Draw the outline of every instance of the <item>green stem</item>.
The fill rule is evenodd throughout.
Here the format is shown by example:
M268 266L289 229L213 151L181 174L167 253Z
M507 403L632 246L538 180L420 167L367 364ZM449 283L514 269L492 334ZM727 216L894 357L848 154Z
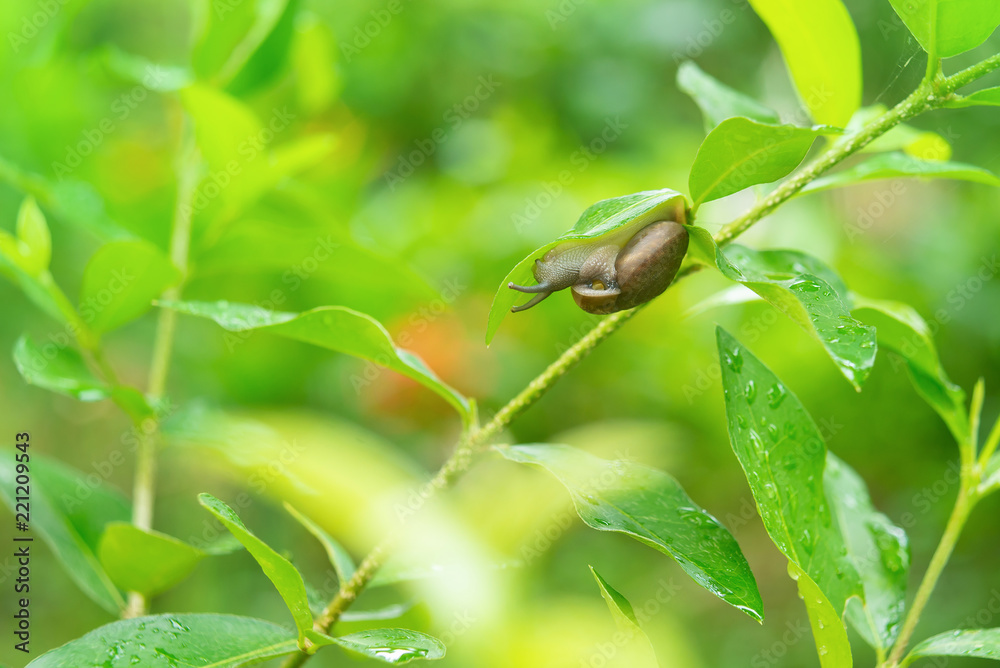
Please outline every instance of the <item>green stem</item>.
M641 307L609 315L561 355L512 399L482 428L474 429L464 438L429 485L431 494L444 488L470 466L474 454L482 449L514 419L541 398L543 394L594 348L641 311ZM722 246L732 241L819 176L896 125L926 110L944 103L925 84L891 110L855 134L839 142L753 207L743 216L722 228L715 237L716 243ZM365 588L383 563L395 541L391 536L378 545L362 562L354 576L343 585L313 628L322 633L330 633L338 620ZM943 90L952 85L952 91L1000 66L999 55L942 81ZM310 654L298 652L288 658L281 668L299 668L310 658ZM697 265L677 276L678 279L697 270ZM996 60L991 67L983 64Z
M178 165L178 188L170 244L170 259L184 278L187 273L192 213L191 203L198 183L199 158L190 128L187 128ZM152 529L155 497L156 467L156 451L158 440L158 423L154 421L148 428L144 425L140 430L133 484L133 503L132 522L136 527L146 530ZM151 361L147 394L155 402L164 396L169 369L176 324L176 312L171 309L161 309L159 313ZM127 618L140 616L146 613L148 602L144 595L130 591L128 606L123 616ZM162 298L166 300L180 298L180 284L164 291Z
M901 663L911 637L937 583L952 553L970 513L980 498L976 491L978 476L972 469L963 467L961 485L956 502L941 539L934 553L905 619L900 633L887 661L883 664L885 668L897 668L905 663Z

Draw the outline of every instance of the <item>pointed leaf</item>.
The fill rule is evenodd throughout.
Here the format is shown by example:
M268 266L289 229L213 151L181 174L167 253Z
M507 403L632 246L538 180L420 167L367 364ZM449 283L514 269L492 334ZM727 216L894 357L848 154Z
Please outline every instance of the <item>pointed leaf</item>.
M816 137L828 131L822 128L806 128L789 125L771 125L740 117L724 120L709 133L700 147L689 176L689 186L694 210L703 203L733 194L754 185L772 182L790 173L806 156Z
M397 372L414 380L436 393L456 409L465 423L470 422L472 409L469 400L437 377L418 356L404 349L396 347L387 331L379 322L367 315L345 307L333 306L320 307L298 314L273 311L250 305L225 302L159 302L160 306L188 314L211 319L228 331L241 332L264 330L271 333L368 360Z
M346 583L355 572L356 567L350 555L344 547L334 539L321 527L312 520L294 508L289 503L285 502L285 509L316 538L317 538L324 548L341 584Z
M302 577L298 570L286 559L248 530L233 510L221 500L203 492L198 498L199 503L220 521L243 545L258 563L266 576L272 581L292 615L299 632L299 641L302 645L308 631L312 631L313 619L308 603L308 598Z
M690 227L692 256L703 262L711 261L726 277L749 288L785 314L821 343L842 374L859 391L874 364L876 353L876 330L851 317L846 288L835 272L817 259L797 251L757 251L735 244L727 246L724 254L716 245L710 234L702 228Z
M116 491L101 483L93 484L94 473L87 475L64 466L54 461L32 454L30 459L31 483L30 530L41 535L70 578L75 581L82 591L107 611L117 615L125 605L125 601L95 556L99 539L108 523L128 520L131 513L128 502ZM16 469L14 453L4 450L0 455L0 493L6 503L13 511Z
M180 666L187 668L233 668L293 653L297 650L295 632L263 620L220 614L165 614L112 622L62 646L43 654L27 665L31 668L64 668L70 666L100 666L104 668L131 668L138 666L157 668Z
M735 539L719 521L692 501L677 481L666 473L633 462L605 460L565 445L536 444L499 448L499 452L511 461L539 466L553 474L571 493L577 512L587 525L597 530L624 533L644 544L673 557L698 584L760 622L763 618L762 604L754 577Z
M854 314L861 320L875 326L879 345L901 356L906 361L911 380L918 393L941 417L957 441L964 442L969 435L969 422L965 407L965 393L961 388L951 382L940 362L929 326L913 308L903 303L870 299L853 294Z
M395 629L383 628L364 631L330 639L335 643L344 648L370 658L386 663L405 663L415 659L432 660L444 658L447 649L440 640L425 634L405 629Z
M677 87L691 97L703 113L707 132L729 118L739 116L767 124L780 124L780 117L776 112L753 99L723 84L703 71L693 61L685 61L679 68L677 74Z
M1000 23L1000 4L992 0L923 0L916 2L909 0L889 0L894 9L923 48L931 57L944 58L955 56L979 46L991 35Z
M849 168L817 179L801 190L800 193L815 192L837 188L874 180L913 177L924 179L942 178L969 181L994 186L1000 186L1000 178L985 169L963 163L923 160L901 153L888 153L876 156Z
M859 633L874 648L888 652L898 635L905 611L906 591L910 562L910 554L906 533L873 507L866 485L857 473L832 453L828 453L824 481L825 491L845 541L849 557L855 566L861 579L864 593L863 602L852 598L848 604L848 618Z
M81 355L76 349L51 343L41 346L28 336L23 334L15 345L13 357L17 369L22 377L27 383L83 401L98 401L110 398L112 389L91 372Z
M654 650L647 635L640 627L631 605L627 599L617 591L591 566L591 572L597 582L603 597L620 631L625 636L624 641L615 643L617 649L621 651L623 655L615 654L616 665L627 666L631 668L654 667L658 666Z
M907 666L913 661L921 657L940 656L970 657L1000 660L1000 627L990 629L972 629L951 631L934 636L918 644L909 654L902 665Z
M43 215L34 199L30 197L25 199L20 208L16 225L17 236L21 241L33 268L29 273L37 274L44 270L48 269L51 257L51 235Z
M128 523L114 521L107 526L99 544L97 552L102 565L116 585L125 591L134 591L150 596L166 591L188 576L198 562L205 557L206 553L166 534L150 530L145 530Z
M947 102L946 106L953 108L961 108L975 106L1000 106L1000 87L990 87Z
M789 576L796 582L799 595L807 609L811 628L822 668L851 668L853 662L849 639L844 625L838 613L824 593L801 567L789 560L788 569Z
M599 201L586 209L572 229L532 252L515 266L503 280L494 298L488 319L486 343L489 344L502 321L523 295L508 288L509 283L524 285L533 284L534 278L532 272L535 260L543 257L549 250L565 242L591 240L599 238L614 239L628 239L641 228L658 220L672 220L684 223L686 202L681 194L669 189L646 191Z
M858 35L849 13L840 0L811 0L807 2L792 0L750 0L750 4L768 27L779 46L800 97L815 122L843 128L860 104L862 91L861 53Z
M152 301L168 287L180 281L180 273L158 249L148 242L136 240L111 242L100 247L91 258L84 271L79 308L81 317L96 333L103 333L121 326L145 313L151 307Z
M805 597L814 629L830 626L827 605L831 606L837 620L835 637L844 640L826 639L830 652L846 642L846 633L839 618L849 597L862 595L860 578L849 558L845 544L836 524L825 494L823 480L826 463L826 448L822 433L796 397L751 353L723 329L717 327L717 335L729 433L733 449L744 470L765 527L773 542L790 561L793 577L801 570L808 578L798 577L800 591ZM826 603L817 602L816 591L822 593Z

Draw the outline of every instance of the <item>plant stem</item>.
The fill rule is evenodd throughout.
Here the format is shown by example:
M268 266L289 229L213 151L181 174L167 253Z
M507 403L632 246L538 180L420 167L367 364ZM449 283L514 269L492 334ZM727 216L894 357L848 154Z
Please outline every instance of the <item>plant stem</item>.
M485 426L473 429L459 444L426 489L430 495L446 487L470 466L473 456L514 419L537 401L550 387L599 344L642 310L642 306L606 317L537 376L517 395L501 408ZM714 238L719 246L728 244L802 189L809 183L898 124L931 108L943 106L944 100L933 95L928 84L924 83L903 101L855 134L839 142L753 207L742 217L724 226ZM383 563L395 540L390 536L369 553L350 580L343 585L313 627L321 633L330 633L342 613L347 610L369 583ZM941 81L941 90L946 95L1000 66L1000 54ZM281 668L300 668L312 655L300 651L288 658ZM697 265L678 275L674 281L698 270Z
M198 155L190 128L186 128L178 164L178 187L170 243L170 257L173 264L181 271L182 283L187 272L192 213L191 203L198 180ZM156 478L156 451L158 440L158 422L152 419L150 424L140 425L133 488L133 503L132 522L136 527L146 530L152 529ZM176 323L176 311L162 308L159 312L150 368L147 395L154 402L162 399L165 393ZM123 614L125 618L141 616L146 613L148 602L142 594L130 591L127 608ZM181 284L164 290L163 299L176 299L180 296Z
M922 613L955 547L968 516L980 498L976 491L979 476L970 468L962 467L962 481L956 502L948 521L943 535L934 553L905 619L899 636L887 661L883 664L884 668L894 668L898 667Z

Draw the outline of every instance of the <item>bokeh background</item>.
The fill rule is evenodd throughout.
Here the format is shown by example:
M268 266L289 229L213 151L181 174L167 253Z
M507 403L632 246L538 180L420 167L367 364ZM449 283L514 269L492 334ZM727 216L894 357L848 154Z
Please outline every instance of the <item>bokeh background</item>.
M698 109L673 84L677 65L685 59L800 122L803 118L775 43L748 5L732 0L522 0L339 2L301 0L287 32L288 42L225 92L263 120L284 119L258 162L296 146L300 164L249 198L224 193L196 211L187 298L244 301L293 311L339 303L370 313L489 416L595 321L563 294L506 321L490 348L482 343L491 296L512 264L569 226L595 200L663 186L686 191L687 173L704 133ZM596 666L614 626L587 567L592 564L641 611L663 666L817 665L805 614L779 554L766 537L727 439L713 332L716 322L733 332L785 380L829 433L828 446L865 476L878 508L908 527L916 573L923 573L957 489L948 468L958 456L943 424L915 395L901 366L883 353L863 393L854 393L817 343L761 302L690 313L726 285L705 271L678 285L592 354L511 427L509 442L564 442L664 468L734 532L758 578L768 619L762 627L694 585L668 557L621 536L594 532L576 520L563 489L540 473L488 457L417 522L400 570L433 567L436 576L368 591L358 607L414 602L399 624L437 634L450 642L445 666ZM181 317L169 385L174 412L159 472L156 528L194 543L218 534L195 496L204 490L232 503L252 530L291 556L318 590L331 587L322 549L280 506L285 497L309 512L360 557L409 502L405 493L448 456L459 422L444 402L409 381L351 358L263 334L233 338L211 323ZM54 236L53 274L69 295L77 295L83 267L100 242L86 224L108 219L166 249L177 189L176 162L185 116L176 91L147 89L134 75L144 60L166 67L167 81L225 68L226 42L199 49L199 20L223 16L234 44L250 28L244 19L252 0L6 0L0 17L0 225L10 231L26 189L40 197ZM974 184L908 181L867 185L793 200L742 238L753 246L802 248L829 262L859 294L910 302L932 323L947 372L964 388L985 377L987 425L1000 409L1000 280L972 281L984 265L997 274L1000 192ZM128 421L109 404L83 404L23 384L7 354L0 356L0 421L6 434L29 429L37 451L89 472L119 446ZM992 497L976 511L917 634L998 623L988 611L1000 607L998 499ZM246 552L204 560L189 579L154 601L153 611L229 611L291 624L281 600ZM886 1L846 0L862 39L866 103L894 104L918 83L926 61ZM35 650L53 647L113 619L84 596L40 544L33 561ZM985 107L933 113L913 123L948 139L955 159L1000 171L1000 114ZM145 384L156 314L151 313L106 338L111 363L132 383ZM28 331L43 340L57 329L7 281L0 284L0 350ZM713 231L748 207L766 186L704 206L698 222ZM996 38L945 66L952 69L1000 49ZM313 659L316 667L355 664L334 648ZM109 482L129 490L132 461L114 469ZM872 653L858 641L857 665L871 665ZM23 665L5 641L0 661ZM44 198L60 190L62 209Z

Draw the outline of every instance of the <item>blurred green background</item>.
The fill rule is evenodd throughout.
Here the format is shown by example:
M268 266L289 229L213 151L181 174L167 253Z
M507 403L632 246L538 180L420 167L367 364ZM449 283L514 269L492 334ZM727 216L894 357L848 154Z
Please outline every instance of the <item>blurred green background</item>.
M567 228L595 200L663 186L686 191L687 173L704 133L697 107L673 85L677 64L691 58L711 75L776 107L786 119L804 121L776 45L748 5L730 0L294 2L277 39L221 89L235 45L252 29L252 16L278 4L262 0L6 0L0 13L0 225L10 231L26 189L38 197L54 234L53 274L69 296L78 294L83 265L102 241L87 229L123 228L166 249L177 189L176 158L186 122L176 85L196 73L207 112L194 123L209 170L195 207L188 299L243 301L293 311L339 303L370 313L489 416L594 322L563 293L526 313L507 318L489 349L482 344L491 295L514 262ZM817 665L805 614L781 557L764 533L726 434L713 331L716 322L733 332L783 378L827 430L829 447L865 476L877 506L909 531L918 576L937 542L957 486L946 470L958 456L943 423L916 397L901 366L883 354L863 393L853 392L817 343L762 302L687 315L688 310L726 285L704 271L672 290L591 355L513 426L508 442L565 442L664 468L735 533L758 579L768 620L761 627L693 584L671 560L622 536L593 532L574 520L565 491L541 474L489 456L419 522L404 564L435 564L439 576L364 594L360 609L403 600L416 603L401 623L448 640L447 666L597 666L614 626L586 565L592 564L640 610L663 666ZM309 512L360 557L407 506L406 492L446 457L460 428L448 405L414 383L358 360L263 334L234 338L211 323L181 317L169 385L174 412L159 474L156 528L189 541L208 539L218 531L195 499L204 490L230 502L258 535L290 554L316 588L330 587L323 550L280 506L285 497ZM852 289L867 296L908 301L933 323L947 372L965 389L986 378L986 424L1000 411L1000 281L969 281L998 258L1000 192L968 183L907 181L866 185L794 200L742 238L750 246L802 248L834 265ZM23 384L7 353L0 358L0 422L7 434L29 430L35 450L87 472L101 466L129 426L111 404L82 404ZM996 496L975 512L917 636L964 626L998 626L989 609L1000 606ZM207 559L183 584L154 600L153 611L229 611L291 624L282 602L246 552ZM924 57L885 1L847 0L864 49L865 103L893 104L913 89L924 71ZM113 619L83 596L40 544L33 563L36 652L53 647ZM950 141L954 159L1000 172L1000 114L984 107L934 113L913 123ZM127 381L145 385L155 321L153 312L107 337L110 360ZM0 349L9 350L24 331L44 340L58 331L12 284L0 283ZM225 185L225 152L204 149L246 126L247 109L272 130L240 157L249 176ZM748 207L765 187L704 206L697 222L714 231ZM954 68L1000 50L996 37L945 67ZM353 665L356 661L331 648L310 665ZM109 477L123 491L131 487L131 459ZM3 569L3 615L11 611L9 560ZM871 665L871 652L857 642L856 665ZM156 82L142 79L147 61L161 66ZM23 664L5 641L0 662Z

